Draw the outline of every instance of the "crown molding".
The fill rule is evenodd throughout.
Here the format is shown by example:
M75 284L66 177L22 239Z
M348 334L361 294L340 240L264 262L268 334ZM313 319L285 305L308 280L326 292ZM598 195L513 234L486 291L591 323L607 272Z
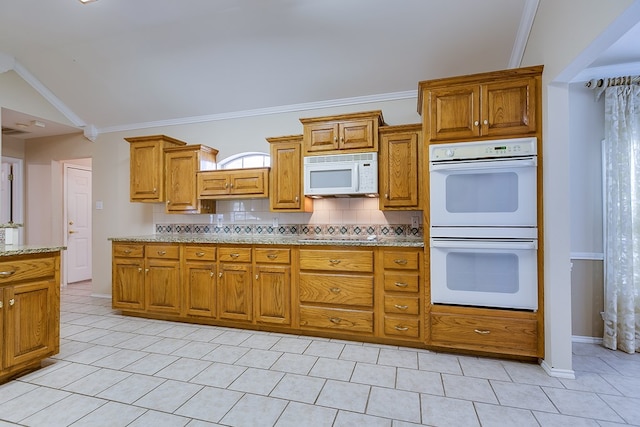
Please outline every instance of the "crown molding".
M530 35L535 17L539 4L539 0L527 0L525 5L516 37L509 62L508 68L517 68L521 66L522 61L526 47L527 42Z
M9 55L0 52L0 74L13 70L15 66L15 58Z
M400 100L407 99L417 99L417 90L408 91L339 99L323 101L288 105L273 107L199 116L189 117L159 121L132 124L108 127L98 129L98 133L102 134L106 133L139 130L140 129L199 123L251 117L311 110L379 102Z

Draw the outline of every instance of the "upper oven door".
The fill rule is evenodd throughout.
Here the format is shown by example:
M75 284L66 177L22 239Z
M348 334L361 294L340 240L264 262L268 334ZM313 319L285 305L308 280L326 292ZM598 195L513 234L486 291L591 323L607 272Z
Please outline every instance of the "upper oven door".
M430 218L431 226L442 226L453 227L457 226L516 227L537 227L537 164L535 155L526 158L512 159L488 159L472 161L454 161L430 163Z

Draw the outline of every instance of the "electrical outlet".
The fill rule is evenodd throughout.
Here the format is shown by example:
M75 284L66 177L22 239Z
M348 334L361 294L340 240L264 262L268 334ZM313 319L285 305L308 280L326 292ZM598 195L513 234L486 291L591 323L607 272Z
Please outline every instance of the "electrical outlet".
M411 228L415 229L419 228L420 225L419 216L412 216L411 219Z
M278 227L279 225L279 221L278 217L273 217L272 226L274 227Z

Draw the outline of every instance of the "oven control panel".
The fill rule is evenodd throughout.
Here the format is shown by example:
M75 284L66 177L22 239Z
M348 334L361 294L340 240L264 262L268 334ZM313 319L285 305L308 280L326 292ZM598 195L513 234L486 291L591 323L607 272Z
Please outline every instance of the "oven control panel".
M464 159L498 158L503 157L510 157L533 156L537 155L537 140L534 136L529 138L502 139L498 140L461 142L445 144L435 144L430 146L430 161L440 161Z

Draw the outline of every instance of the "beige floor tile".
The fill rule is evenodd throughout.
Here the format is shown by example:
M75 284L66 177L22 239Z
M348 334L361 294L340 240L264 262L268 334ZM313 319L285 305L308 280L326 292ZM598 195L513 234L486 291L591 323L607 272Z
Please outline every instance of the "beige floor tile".
M63 387L64 390L90 396L94 396L132 375L133 374L111 369L100 369Z
M553 404L539 386L498 381L490 381L492 387L499 401L500 405L518 408L541 411L556 413L558 412Z
M359 362L356 365L352 376L351 377L351 382L392 388L395 387L396 381L396 368L392 366L384 366Z
M323 378L317 378L293 374L286 374L276 386L269 396L294 401L308 403L314 403L324 385L326 380Z
M357 426L378 427L392 427L392 420L385 418L340 410L337 416L333 427L353 427Z
M377 416L411 422L421 422L421 406L419 393L391 389L378 387L372 387L366 411L367 414Z
M290 402L276 423L274 427L300 427L302 423L306 427L331 427L337 414L337 410L318 406L295 402Z
M507 426L530 427L538 427L538 423L532 413L527 410L480 403L475 404L478 417L483 427L502 427Z
M309 339L305 339L285 337L281 337L278 342L274 344L271 348L271 350L276 351L292 353L301 354L306 350L312 341Z
M3 420L16 423L42 410L67 397L72 395L71 393L45 387L39 387L28 392L9 400L4 403L0 404L0 415Z
M139 399L159 386L167 380L160 378L145 375L133 374L128 377L108 388L96 396L98 397L119 402L130 404Z
M336 343L325 341L320 341L314 339L305 351L304 354L309 355L330 358L338 358L346 345L341 343Z
M376 347L372 347L359 345L345 345L345 346L340 356L340 359L349 360L357 362L373 363L377 363L380 351L380 349Z
M252 348L236 361L235 364L250 367L265 369L269 369L279 358L283 354L280 352Z
M321 357L318 359L309 373L309 375L319 377L338 380L349 381L353 372L355 366L355 362L349 361L332 359Z
M263 395L269 395L280 380L284 377L285 373L254 368L248 368L245 372L240 375L228 388L232 390Z
M332 380L327 380L315 404L350 411L364 413L369 396L370 386L365 385Z
M139 399L134 402L135 405L160 411L173 412L182 405L194 395L203 388L203 386L170 380L168 380L163 383Z
M214 362L208 367L201 371L199 374L192 378L190 382L220 388L227 388L234 381L247 369L246 367L227 364Z
M272 365L271 370L307 375L315 364L318 358L314 356L310 356L299 354L285 353Z
M284 400L250 394L246 394L225 416L219 423L236 427L250 427L273 426L284 410L288 402Z
M598 420L617 422L623 422L623 419L612 409L596 394L548 387L544 387L543 389L553 403L562 414L575 416L592 418Z
M191 418L194 418L211 422L217 422L243 397L244 393L233 391L210 387L205 387L197 393L174 412L176 414Z
M472 401L497 404L498 401L488 380L461 376L457 375L443 374L442 376L445 394L448 397L468 400Z
M458 426L473 427L480 426L473 403L471 401L421 394L422 423L430 426L439 427L445 427Z
M412 350L404 350L382 349L381 348L377 364L414 369L418 369L418 365L417 352Z
M212 361L232 364L236 362L236 361L250 350L249 348L244 348L227 345L218 345L213 351L206 355L202 356L202 359Z
M570 416L563 415L555 413L541 412L534 411L533 413L541 427L564 427L568 426L575 427L600 427L601 425L597 422L595 420Z
M154 374L156 376L181 381L188 381L210 366L212 362L205 361L186 358L180 358Z
M219 344L208 343L210 342L191 341L184 346L179 348L170 354L176 356L185 357L193 359L198 359L202 358L217 348Z
M153 375L167 366L179 359L177 356L173 356L161 354L148 354L148 355L122 368L125 371L148 375Z
M21 423L26 425L43 427L52 426L66 426L78 420L107 403L108 401L78 394L72 394L58 401L36 413L22 420Z
M110 401L73 423L71 427L125 427L145 413L146 409L121 403Z
M403 390L412 391L434 395L444 396L444 392L441 375L440 373L435 372L398 368L397 371L396 388Z
M185 426L189 423L190 419L188 418L156 411L148 411L127 426L129 427L147 427L151 426L156 427L180 427Z

